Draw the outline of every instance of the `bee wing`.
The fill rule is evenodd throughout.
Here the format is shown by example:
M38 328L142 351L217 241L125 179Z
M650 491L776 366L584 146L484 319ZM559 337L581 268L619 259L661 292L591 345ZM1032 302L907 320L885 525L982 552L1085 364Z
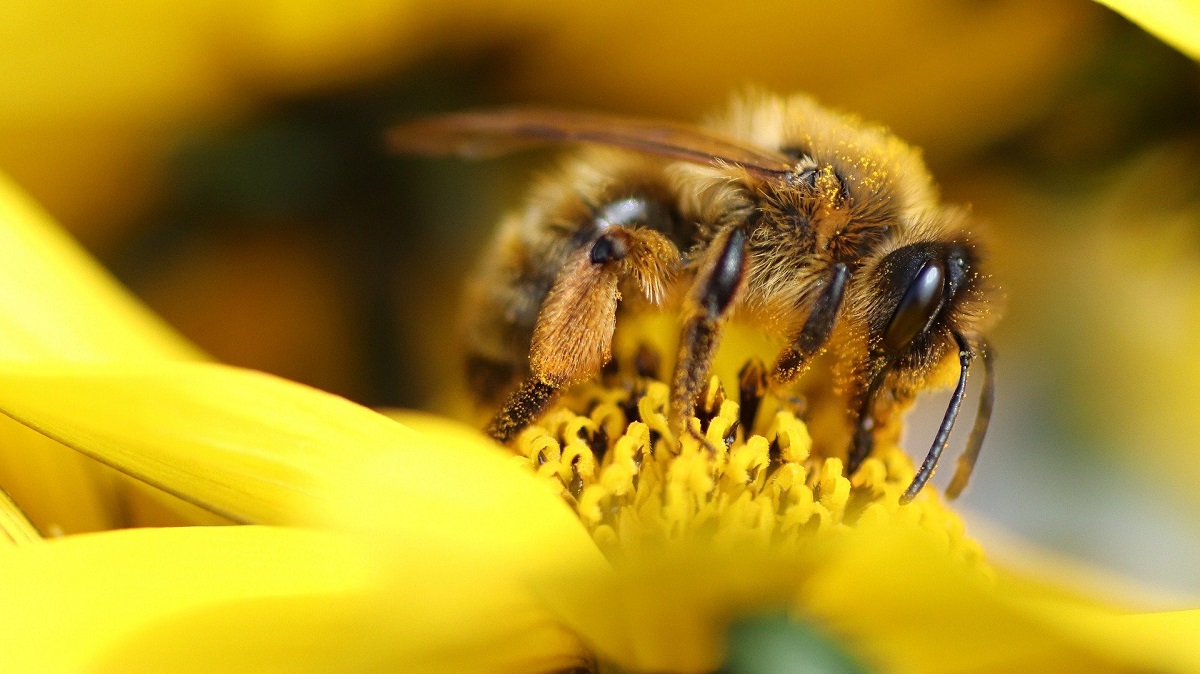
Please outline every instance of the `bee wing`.
M786 156L694 126L669 122L592 113L573 112L533 108L511 108L443 115L409 121L392 128L388 133L389 147L400 152L435 155L454 154L469 158L486 158L552 143L588 143L622 148L677 160L712 166L734 165L765 177L778 178L786 176L793 167Z

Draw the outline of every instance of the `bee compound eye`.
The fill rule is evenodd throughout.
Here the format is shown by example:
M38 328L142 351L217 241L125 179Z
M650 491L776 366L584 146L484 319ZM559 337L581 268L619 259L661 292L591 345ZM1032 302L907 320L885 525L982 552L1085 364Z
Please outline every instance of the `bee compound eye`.
M928 328L941 305L943 299L946 273L941 260L930 260L924 264L910 282L889 323L883 339L883 349L890 354L895 354L904 348L914 339Z

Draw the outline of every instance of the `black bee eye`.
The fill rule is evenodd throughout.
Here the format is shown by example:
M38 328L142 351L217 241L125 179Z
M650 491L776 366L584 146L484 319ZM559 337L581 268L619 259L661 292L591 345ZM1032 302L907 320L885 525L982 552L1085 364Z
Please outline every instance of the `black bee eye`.
M890 354L895 354L904 348L916 337L927 328L940 307L944 292L945 270L941 261L935 259L925 263L912 280L899 303L886 330L883 341L883 349Z

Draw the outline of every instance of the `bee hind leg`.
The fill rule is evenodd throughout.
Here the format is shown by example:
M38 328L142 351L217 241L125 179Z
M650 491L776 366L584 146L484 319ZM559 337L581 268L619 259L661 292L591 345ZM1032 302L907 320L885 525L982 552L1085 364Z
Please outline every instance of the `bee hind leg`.
M574 252L558 274L553 287L540 308L531 343L530 358L530 375L507 400L486 431L498 441L507 443L541 414L559 391L596 375L610 359L617 311L621 297L619 286L623 279L633 278L651 301L658 301L659 292L679 264L678 250L660 234L646 228L631 229L611 227L587 245Z
M487 434L501 443L507 443L542 413L558 391L558 387L531 376L511 393L500 412L492 419L486 430Z

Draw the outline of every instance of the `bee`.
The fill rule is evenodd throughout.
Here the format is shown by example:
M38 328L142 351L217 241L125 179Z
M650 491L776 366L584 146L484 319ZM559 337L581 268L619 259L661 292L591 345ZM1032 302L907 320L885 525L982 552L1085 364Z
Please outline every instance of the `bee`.
M910 502L930 478L961 409L969 366L981 359L985 378L975 424L947 494L957 497L973 469L989 423L994 395L993 352L986 335L997 314L984 248L963 209L943 205L919 153L885 129L824 108L807 96L776 97L759 91L736 97L725 112L701 126L600 114L521 108L458 113L406 122L389 133L393 148L404 152L481 158L552 143L581 146L554 174L537 183L524 209L504 219L469 295L468 373L473 389L486 399L510 391L488 428L491 437L506 443L541 414L559 391L596 376L610 359L618 314L673 307L683 317L680 344L671 382L669 419L674 430L685 429L708 375L725 323L735 314L788 340L767 376L771 389L780 391L799 379L822 352L831 354L848 400L852 430L845 469L852 475L873 449L874 429L923 390L941 382L938 373L957 356L957 382L935 439L901 502Z

